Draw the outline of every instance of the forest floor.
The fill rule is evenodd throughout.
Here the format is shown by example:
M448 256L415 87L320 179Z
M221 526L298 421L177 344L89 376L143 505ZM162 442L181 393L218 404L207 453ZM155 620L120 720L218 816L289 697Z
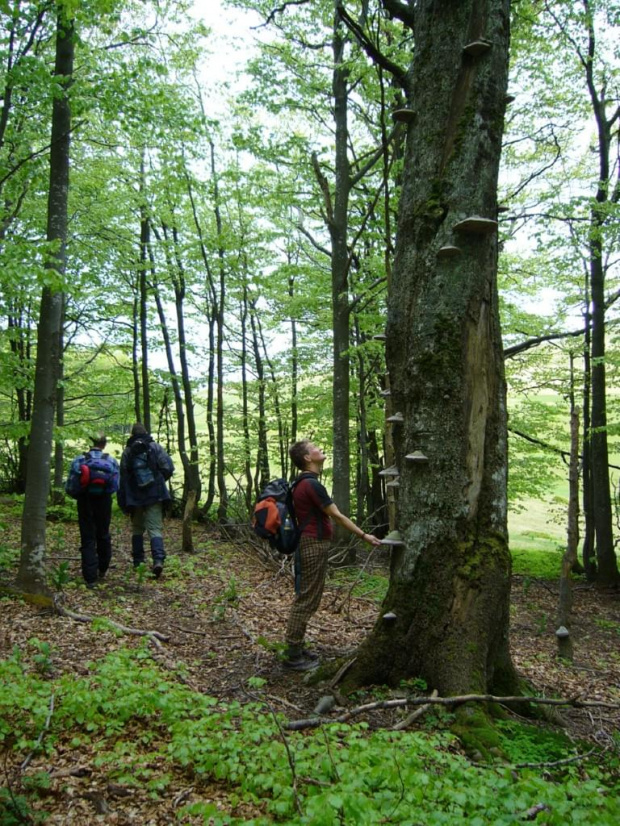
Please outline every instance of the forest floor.
M169 521L166 525L166 546L169 554L162 579L155 581L149 573L140 583L131 570L128 525L117 521L113 564L101 586L89 592L81 583L76 525L51 526L56 539L47 546L50 568L66 563L72 580L63 587L63 606L79 615L107 618L127 627L160 632L167 640L153 649L153 657L172 679L180 679L193 690L222 700L246 703L257 699L249 678L262 677L261 700L290 720L312 717L318 700L335 689L306 682L303 675L286 673L277 656L294 590L288 569L269 566L248 544L223 542L212 532L196 528L196 554L180 557L179 525ZM572 665L558 660L555 633L559 583L515 576L512 589L511 649L516 667L539 694L620 703L620 594L601 593L579 582L574 588L573 633L576 651ZM15 599L2 600L0 635L0 660L19 649L28 662L45 641L50 645L47 665L50 676L89 674L88 663L99 661L115 648L144 646L143 637L115 633L106 627L58 615ZM65 742L49 757L36 755L30 767L62 777L63 793L44 801L52 823L173 823L175 806L188 784L180 777L156 816L145 792L144 800L114 796L114 789L84 749L78 754ZM353 592L358 569L340 570L331 573L321 607L309 625L308 642L325 662L348 659L376 620L386 560L371 560ZM619 710L565 708L560 714L569 736L605 745L606 738L620 729ZM409 712L403 708L373 712L363 717L371 727L391 727ZM353 698L339 698L335 713L343 713L341 702L353 706L380 696L400 696L384 689L384 693L359 693ZM113 797L113 807L96 808L107 797ZM4 754L5 771L10 771L11 755ZM0 581L8 584L10 572L4 571ZM19 536L19 524L6 526Z

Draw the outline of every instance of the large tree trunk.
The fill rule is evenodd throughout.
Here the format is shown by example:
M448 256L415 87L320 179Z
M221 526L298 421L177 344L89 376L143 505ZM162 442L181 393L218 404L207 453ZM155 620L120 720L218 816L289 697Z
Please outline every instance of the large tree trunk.
M334 67L332 79L335 131L335 173L334 204L329 223L331 248L333 355L333 478L332 493L340 511L348 516L350 511L350 367L349 348L350 313L348 287L349 254L347 246L349 197L351 185L348 155L348 124L347 120L348 98L348 70L344 56L346 42L338 10L339 2L335 0L335 13L333 43ZM339 527L336 531L336 538L345 538Z
M400 480L397 525L405 544L393 550L390 587L382 610L397 617L381 617L361 649L348 683L392 683L416 674L444 695L514 689L516 680L508 649L509 598L511 566L507 535L507 453L505 387L497 292L497 237L489 223L484 234L454 229L456 224L474 215L497 219L496 192L507 84L510 0L423 0L415 6L415 44L411 97L416 116L409 131L387 330L387 360L395 411L403 413L404 423L392 425ZM463 52L464 45L484 38L493 46L476 57ZM461 254L445 258L440 248L455 245ZM414 450L422 451L428 462L406 459Z
M45 594L47 590L45 579L45 560L46 508L50 484L55 402L60 360L60 338L62 322L63 295L60 290L45 285L42 294L38 329L34 397L24 507L22 517L21 552L17 583L26 593ZM73 71L74 47L74 23L65 19L63 12L59 9L57 21L55 80L64 92L54 98L52 117L50 161L50 179L47 222L47 240L58 243L58 247L48 267L56 271L61 279L65 271L68 218L69 168L71 113L68 91Z

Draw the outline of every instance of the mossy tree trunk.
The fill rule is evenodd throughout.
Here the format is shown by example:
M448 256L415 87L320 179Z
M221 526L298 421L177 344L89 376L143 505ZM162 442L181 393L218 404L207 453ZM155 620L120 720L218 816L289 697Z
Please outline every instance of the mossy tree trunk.
M47 209L47 241L56 242L57 247L46 263L50 281L43 287L39 314L33 407L27 463L27 473L21 532L21 553L16 583L26 594L47 595L45 564L46 542L46 508L50 486L54 415L61 360L61 333L64 302L62 288L66 267L66 250L68 226L69 169L71 125L70 87L73 75L75 29L73 21L66 19L62 5L57 4L56 50L54 77L60 91L54 97L52 113L48 204Z
M396 524L406 545L393 549L390 586L382 610L397 615L391 622L381 617L360 649L347 685L397 682L418 675L444 696L490 689L499 694L516 688L516 676L507 646L511 565L507 537L507 452L505 387L497 292L497 234L454 231L455 224L477 214L493 221L497 218L497 182L506 98L509 37L509 0L424 0L415 5L413 24L415 45L409 104L416 114L409 130L387 325L387 359L394 410L403 413L404 423L392 425L396 463L400 473ZM476 57L465 53L464 45L486 39L492 47ZM406 455L418 449L429 458L427 463L407 461ZM457 246L461 251L452 258L437 253L444 246Z

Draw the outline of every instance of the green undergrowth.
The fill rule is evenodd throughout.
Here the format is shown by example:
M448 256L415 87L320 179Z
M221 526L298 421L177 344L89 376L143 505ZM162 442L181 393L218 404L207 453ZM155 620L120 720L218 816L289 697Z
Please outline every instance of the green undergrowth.
M554 551L511 547L512 565L512 574L544 579L558 579L560 575L562 558L564 550L558 546Z
M87 676L50 678L31 653L46 654L34 640L27 650L0 662L0 741L16 765L32 752L36 755L18 788L0 790L0 823L20 822L10 808L20 806L36 823L42 814L35 795L50 782L37 757L43 755L43 766L53 768L56 749L72 750L76 764L86 758L110 783L146 789L153 803L166 796L175 776L190 777L196 793L193 800L178 811L178 822L228 823L333 825L394 823L405 824L520 824L529 810L544 801L544 821L548 826L585 823L612 824L619 822L617 761L609 756L560 767L519 769L501 762L482 768L465 759L454 737L448 733L372 731L365 725L325 724L322 729L284 733L285 718L276 718L261 700L262 680L250 680L256 701L243 705L195 693L157 668L146 646L136 649L121 648L93 666ZM511 743L510 759L557 759L561 749L538 745L535 749L516 723L505 723L499 735ZM214 781L228 796L224 813L200 794ZM256 815L236 816L239 807Z

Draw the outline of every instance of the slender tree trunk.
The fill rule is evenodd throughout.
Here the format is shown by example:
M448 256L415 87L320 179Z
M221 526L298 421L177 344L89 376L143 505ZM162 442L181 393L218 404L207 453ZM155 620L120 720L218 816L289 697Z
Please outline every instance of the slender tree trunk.
M584 434L583 445L583 459L582 463L584 535L582 554L584 569L588 581L593 582L596 578L597 568L594 550L594 540L595 532L594 528L593 507L591 445L590 435L591 431L590 407L591 403L591 360L590 355L591 347L589 299L588 300L589 291L587 289L585 321L585 338L583 352L584 359L583 388L583 430Z
M573 661L573 646L572 637L570 633L573 598L572 587L572 571L577 561L579 538L579 416L575 401L573 386L574 382L574 360L571 353L570 358L571 388L570 393L570 422L571 448L569 464L569 499L567 521L567 546L562 561L559 592L558 613L558 652L561 657Z
M148 348L147 276L150 242L150 224L145 203L146 191L144 157L142 157L140 172L140 188L142 199L140 210L139 304L140 334L141 370L143 423L149 433L151 429L150 394L148 360Z
M133 303L132 311L132 369L134 396L134 414L136 422L142 422L142 400L140 376L139 342L140 338L139 333L139 295L135 295Z
M614 546L612 505L610 488L606 405L606 313L605 290L606 268L604 261L605 229L610 214L609 205L620 197L620 187L610 189L612 128L617 128L618 110L617 101L607 100L605 85L600 92L595 75L595 63L600 45L596 42L595 25L596 10L590 0L583 0L583 12L580 17L587 37L587 58L580 52L579 63L584 69L592 110L597 125L598 181L590 216L589 243L589 265L591 304L591 428L589 436L591 447L592 512L596 542L597 568L596 581L599 586L614 587L620 583L620 575ZM607 116L607 105L612 105L611 115ZM572 46L575 42L571 35L566 35Z
M497 290L497 186L508 68L510 0L461 0L457 3L422 0L415 7L414 41L415 45L410 101L415 102L416 119L409 127L387 330L387 360L395 409L404 419L393 426L396 463L401 472L396 525L404 543L392 550L390 585L379 621L358 652L358 660L344 680L348 687L371 683L397 684L403 678L419 676L444 696L491 689L499 693L515 690L517 679L509 654L508 635L511 562L507 537L507 445L505 385ZM475 58L463 53L464 45L483 38L493 47ZM450 243L461 248L458 258L443 257L439 250ZM474 222L459 228L460 222L477 215L491 223ZM414 460L419 450L429 461Z
M60 340L62 323L63 295L60 289L47 285L43 287L38 327L34 398L25 497L22 519L21 552L17 581L18 586L26 592L33 594L46 594L45 568L46 530L46 507L50 484L54 418L54 412L61 355ZM63 92L54 97L52 116L49 189L47 223L47 240L59 244L52 260L45 266L63 279L66 267L66 250L68 223L69 172L71 111L68 91L72 78L74 54L74 22L67 20L59 6L57 14L56 50L54 79Z
M244 471L245 482L244 491L244 497L247 513L251 514L253 499L253 484L251 464L251 445L249 421L248 359L248 353L247 338L248 334L247 323L249 312L249 307L247 283L244 283L240 316L241 324L241 369L242 391L242 416Z
M65 314L65 298L63 294L61 317L61 323L59 337L59 357L58 378L56 398L56 425L60 434L64 426L65 416L64 401L65 397L64 384L64 336ZM53 501L58 504L64 500L64 491L63 487L64 475L64 447L62 439L57 439L54 448L54 466L52 492Z
M31 313L29 304L26 308L16 303L9 314L7 320L9 331L10 348L16 364L16 373L15 390L19 423L30 425L32 414L32 392L29 386L28 377L32 358L31 347ZM17 465L15 475L15 492L24 494L26 485L28 448L27 441L24 436L20 436L17 441Z
M292 444L298 441L298 392L299 364L298 341L297 324L295 318L291 317L290 321L291 327L291 398L290 421L290 443ZM291 273L289 276L288 289L289 296L292 300L295 294L295 276ZM287 471L286 475L288 478L288 454L287 457Z
M216 350L215 354L216 372L216 445L217 467L217 483L219 499L218 510L218 521L223 522L227 519L228 503L228 495L226 485L225 449L224 438L224 367L223 360L224 338L224 319L226 300L226 270L222 231L222 222L220 206L219 184L215 160L215 145L209 140L212 179L214 196L214 212L217 230L218 258L218 285L219 297L214 303L215 326L216 332Z
M258 389L258 416L257 421L258 441L257 456L256 493L263 489L270 479L269 451L268 449L265 380L264 369L256 318L256 302L252 301L250 319L252 333L252 341Z

